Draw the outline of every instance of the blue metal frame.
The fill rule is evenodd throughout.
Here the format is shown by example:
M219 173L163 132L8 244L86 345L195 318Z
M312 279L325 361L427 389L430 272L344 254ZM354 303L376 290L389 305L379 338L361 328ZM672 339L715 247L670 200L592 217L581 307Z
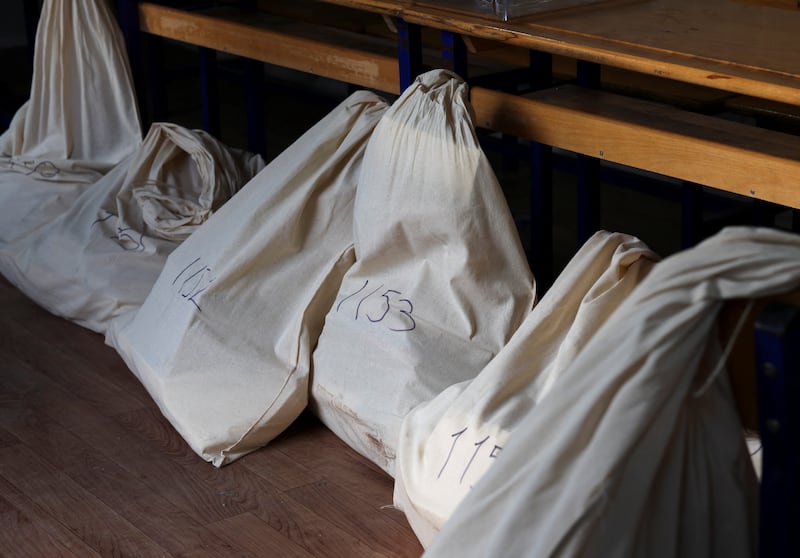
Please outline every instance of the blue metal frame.
M580 248L600 227L600 208L601 204L600 187L600 160L586 155L578 155L576 161L577 189L577 247ZM599 89L601 82L601 68L599 64L578 60L577 65L577 72L576 76L578 85L588 88Z
M400 90L402 91L406 89L422 71L423 66L422 61L422 52L421 29L419 25L409 23L400 18L396 18L396 24L398 35L398 60L400 80Z
M143 52L137 0L117 0L117 10L119 23L126 45L128 58L133 80L136 97L140 105L146 96L145 88ZM139 117L143 120L142 127L146 129L146 122L142 110Z
M467 49L463 39L460 34L448 31L441 31L442 47L442 59L444 68L454 72L465 80L468 80L468 58Z
M767 306L757 319L755 332L758 379L759 426L763 454L760 505L760 554L763 558L800 556L800 351L800 308L791 305L775 303Z
M700 185L689 182L684 182L681 186L681 248L688 248L695 245L701 240L703 233L703 189Z
M220 120L218 83L217 60L216 51L203 47L198 47L200 75L201 101L202 113L202 126L205 131L215 137L220 137Z

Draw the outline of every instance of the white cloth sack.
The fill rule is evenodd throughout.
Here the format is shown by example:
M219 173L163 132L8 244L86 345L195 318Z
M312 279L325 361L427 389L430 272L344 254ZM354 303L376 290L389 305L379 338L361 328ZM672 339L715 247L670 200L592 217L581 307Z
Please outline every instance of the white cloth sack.
M26 295L51 312L98 332L104 332L109 321L140 306L144 301L170 253L243 185L264 167L261 157L230 149L204 132L189 130L173 124L153 124L141 148L77 197L68 210L26 236L0 248L0 271Z
M496 461L465 498L428 549L425 556L487 556L710 557L755 556L757 544L757 484L726 374L716 326L718 312L725 300L769 296L800 287L800 236L773 230L740 227L726 229L698 246L663 260L598 331L547 396L525 417Z
M504 345L533 306L535 295L533 280L509 208L489 163L478 143L465 83L452 73L436 69L420 76L388 110L369 142L356 198L354 220L356 263L345 277L335 303L328 314L313 360L311 407L321 420L344 441L392 475L400 425L406 413L452 384L474 377Z
M658 257L642 241L628 235L600 231L588 240L568 264L551 288L528 316L509 342L476 378L450 387L432 400L418 406L407 415L402 426L397 460L394 504L404 512L423 546L427 546L456 507L496 459L526 413L544 398L595 333L647 274Z
M44 0L36 36L33 73L30 98L16 113L8 129L0 137L0 246L33 231L70 207L71 203L91 184L134 151L142 141L138 112L125 46L112 9L106 0Z
M115 346L164 413L195 452L218 467L268 443L298 416L307 405L310 358L324 319L345 271L352 263L352 208L363 152L371 132L386 108L386 103L370 92L354 93L283 152L204 225L172 253L142 308L131 318L112 322L106 341Z

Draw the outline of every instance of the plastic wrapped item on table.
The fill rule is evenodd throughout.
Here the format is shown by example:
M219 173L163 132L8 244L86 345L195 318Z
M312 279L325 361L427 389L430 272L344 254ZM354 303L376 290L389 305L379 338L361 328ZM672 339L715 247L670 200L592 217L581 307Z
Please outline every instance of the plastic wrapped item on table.
M264 167L260 156L230 149L204 132L189 130L174 124L153 124L144 142L136 152L84 191L67 210L29 234L0 248L0 269L7 278L32 299L51 312L98 332L104 332L109 321L140 306L144 301L171 251L200 226L245 183Z
M103 0L44 0L36 36L33 73L30 98L16 113L8 129L0 137L0 246L24 236L66 210L84 190L120 162L132 154L142 141L138 111L123 39L110 4Z
M505 21L518 17L592 4L602 2L607 0L414 0L413 3L448 8Z
M171 254L141 309L111 322L105 341L115 347L180 434L198 455L220 467L270 442L306 408L311 354L342 277L353 261L352 208L365 146L387 103L370 92L356 92L339 105L274 160L178 248Z
M506 343L532 307L536 296L533 280L511 213L489 162L478 143L466 84L451 72L436 70L423 74L395 101L375 130L367 148L354 210L356 264L345 275L313 356L310 407L330 429L351 446L392 475L401 422L412 407L431 399L448 386L474 377Z
M717 329L717 315L725 300L763 297L795 290L800 286L800 236L770 229L738 227L726 229L691 249L662 260L602 326L564 372L549 394L524 417L493 465L469 492L428 548L425 556L543 556L749 557L757 555L757 482L725 368L726 358Z
M451 386L435 398L416 407L404 418L398 449L394 504L404 512L424 547L430 543L457 506L495 461L527 412L544 399L600 327L643 279L658 258L642 241L628 235L601 231L588 240L573 258L506 345L474 379Z

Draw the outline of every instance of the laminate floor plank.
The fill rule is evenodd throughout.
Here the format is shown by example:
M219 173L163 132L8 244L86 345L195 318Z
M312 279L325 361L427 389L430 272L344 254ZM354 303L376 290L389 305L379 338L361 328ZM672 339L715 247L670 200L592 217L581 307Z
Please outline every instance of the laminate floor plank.
M285 432L270 443L264 450L252 452L239 460L241 465L267 481L279 490L286 491L321 479L322 475L319 471L305 466L303 463L291 458L279 450L281 441L285 437L292 434L289 432Z
M384 558L421 555L422 550L399 512L384 507L391 503L392 479L341 441L308 412L270 445L228 466L218 469L194 454L116 353L109 354L101 336L45 312L0 278L0 300L5 310L0 316L0 522L0 555L15 558L22 556L176 556L198 558L235 556L246 558L268 556Z
M279 556L283 558L315 558L307 551L267 525L261 519L250 513L243 514L223 520L215 524L209 525L209 529L219 537L225 540L230 544L239 546L254 556Z
M0 450L0 475L17 488L20 492L76 535L85 543L103 556L167 557L169 553L89 492L78 485L66 475L41 459L27 447L13 447Z
M20 442L18 438L0 426L0 448L8 447L19 444ZM2 410L4 402L0 401L0 410Z
M17 358L48 377L63 389L87 402L108 416L127 410L136 409L151 404L143 389L122 389L113 382L113 378L103 374L107 369L96 369L82 358L76 358L75 354L63 350L50 344L45 340L24 330L24 326L20 328L8 328L0 344L0 350ZM84 345L76 345L75 350L79 350Z
M96 384L121 395L120 404L126 397L138 400L131 405L138 405L150 399L136 377L132 374L114 349L104 344L104 336L52 315L25 298L27 308L32 309L22 318L19 311L4 312L0 319L5 322L2 328L10 337L23 344L27 352L41 353L28 358L36 358L43 366L43 370L57 380L67 383ZM70 374L64 374L65 368ZM24 350L19 346L18 351Z
M317 513L315 508L301 505L281 493L283 489L272 480L256 474L239 462L220 468L216 468L198 458L181 439L176 437L171 426L159 413L144 410L126 414L123 420L130 428L151 441L164 452L181 461L188 470L207 487L208 491L203 496L220 503L229 512L237 514L251 512L284 537L317 556L371 556L375 554L361 540L360 535L353 536L338 528L330 518ZM333 434L319 427L323 440L328 441ZM268 446L258 452L273 452L272 448Z
M56 520L45 513L4 479L0 476L0 556L18 558L90 558L102 556L93 549L84 543Z
M288 495L305 506L312 508L325 517L329 517L336 526L356 537L362 537L366 544L380 553L395 552L397 556L418 556L421 552L415 537L409 530L403 528L384 512L384 506L367 503L336 484L324 480L290 490Z
M145 484L129 471L125 470L48 417L44 417L28 409L22 412L0 407L0 423L13 432L42 458L47 460L80 486L137 527L150 538L175 556L219 557L235 554L234 548L217 537Z
M306 412L287 430L286 434L273 442L273 447L297 462L307 464L309 468L319 475L369 503L380 503L382 512L388 517L394 520L405 529L409 528L404 513L391 507L393 502L393 482L389 475L377 466L363 457L336 437L327 437L321 441L316 426L320 423L310 412ZM325 451L320 451L320 447L326 447Z

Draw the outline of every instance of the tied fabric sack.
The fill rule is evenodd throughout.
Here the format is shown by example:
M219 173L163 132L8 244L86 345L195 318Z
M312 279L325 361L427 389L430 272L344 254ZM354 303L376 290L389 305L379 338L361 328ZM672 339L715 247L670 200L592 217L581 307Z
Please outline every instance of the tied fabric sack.
M218 467L267 444L293 421L307 405L310 356L343 274L353 261L352 206L364 149L373 129L387 107L384 101L370 92L357 92L350 96L275 159L216 214L170 255L162 272L141 308L134 314L114 321L107 333L107 342L115 347L180 434L195 452Z
M431 401L423 403L411 411L403 422L398 450L394 502L405 514L424 547L428 545L459 503L495 461L526 413L545 398L593 335L650 271L657 257L642 241L628 235L600 231L590 238L572 259L550 289L527 317L508 343L474 379L451 386ZM537 446L532 444L529 451L534 454Z
M154 124L138 151L99 180L74 201L69 209L35 231L0 249L0 266L7 278L29 297L51 312L98 332L104 332L111 319L141 306L159 274L169 253L204 222L245 183L265 166L261 157L230 149L204 132L189 130L173 124Z
M757 298L788 292L800 287L800 236L775 230L740 227L726 229L691 249L660 261L567 368L549 394L523 418L496 462L467 495L426 551L426 557L455 556L514 556L681 557L694 556L732 558L757 555L757 483L725 369L726 355L720 344L717 317L724 300Z
M354 241L356 262L345 276L314 353L310 404L312 409L329 428L352 447L392 475L401 421L414 406L435 396L447 386L474 377L503 346L533 306L536 290L510 211L492 169L477 140L466 84L453 74L438 69L422 75L397 99L378 125L367 148L354 209Z
M132 154L142 141L138 111L123 39L109 2L102 0L44 0L36 35L32 81L30 98L16 113L8 129L0 137L0 247L31 232L66 210L82 192L117 164Z

